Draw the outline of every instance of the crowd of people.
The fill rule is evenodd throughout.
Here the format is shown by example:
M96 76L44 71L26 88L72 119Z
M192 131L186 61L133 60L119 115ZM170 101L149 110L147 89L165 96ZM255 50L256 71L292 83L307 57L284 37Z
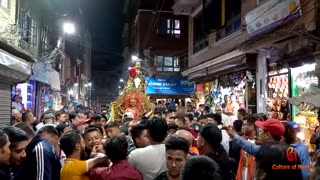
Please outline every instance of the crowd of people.
M311 159L306 145L298 139L297 134L300 130L299 125L292 121L284 124L276 119L269 119L262 115L250 115L243 109L238 109L236 121L232 122L225 116L224 111L221 107L212 108L204 105L192 110L183 106L178 106L173 109L165 106L157 106L152 115L142 116L136 121L133 112L125 112L121 121L111 121L108 108L103 108L98 113L79 105L74 112L58 111L50 110L45 113L39 123L30 111L25 111L14 125L3 128L0 132L0 180L89 180L193 180L198 179L213 180L292 179L318 179L320 172L320 160L317 154ZM317 130L314 138L317 143L319 138Z

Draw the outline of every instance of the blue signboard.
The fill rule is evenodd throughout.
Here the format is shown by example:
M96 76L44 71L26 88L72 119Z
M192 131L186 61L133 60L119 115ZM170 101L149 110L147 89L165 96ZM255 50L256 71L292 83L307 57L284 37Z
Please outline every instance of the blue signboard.
M146 82L147 86L146 90L146 94L150 95L154 94L159 95L190 95L194 90L194 83L190 83L187 78L165 77L167 78L157 77L146 77Z

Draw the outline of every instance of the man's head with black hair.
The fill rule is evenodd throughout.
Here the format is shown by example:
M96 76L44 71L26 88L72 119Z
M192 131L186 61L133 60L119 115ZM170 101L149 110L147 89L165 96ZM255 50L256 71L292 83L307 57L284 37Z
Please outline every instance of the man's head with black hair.
M168 176L172 177L173 178L178 178L180 175L180 171L185 162L186 162L189 150L189 145L188 141L184 139L179 137L173 136L174 137L170 137L165 143L166 151L166 162L168 170Z
M222 121L222 116L219 114L209 114L208 116L207 114L208 123L211 123L217 125L222 125L223 124Z
M128 144L125 136L116 136L108 139L105 146L106 154L111 161L113 163L114 163L127 159L128 151Z
M242 132L242 128L243 122L242 120L235 120L233 124L233 130L237 132L237 133L241 133Z
M122 133L121 132L119 124L115 122L110 122L108 123L107 123L105 127L106 133L108 137L108 138L118 136Z
M72 156L71 155L75 156L79 158L79 160L84 160L85 158L85 143L81 135L76 131L70 131L63 135L61 139L60 140L60 146L63 151L66 155L68 157Z
M31 126L28 124L24 122L20 122L14 125L13 126L21 129L27 133L29 138L29 140L33 139L35 135L35 133Z
M68 126L69 125L64 124L60 124L55 127L58 132L58 134L59 138L63 135L64 131Z
M10 142L8 136L4 131L0 129L0 165L7 165L9 163L10 155Z
M169 124L168 125L168 133L169 135L173 134L179 129L178 125L174 124L175 123L171 123Z
M207 121L207 116L203 115L200 115L200 117L198 119L199 124L202 126L206 124L207 124L208 120Z
M250 136L253 137L257 135L256 132L257 134L257 128L255 124L255 123L257 120L257 118L253 116L246 116L243 122L242 129L242 134L243 132L246 136Z
M22 122L24 122L30 125L33 125L35 122L34 116L32 112L31 111L27 111L23 113L22 116Z
M21 164L22 160L26 157L26 153L25 150L29 142L29 138L28 134L18 127L8 126L9 127L5 127L3 130L8 136L10 143L10 152L11 150L10 158L10 165L14 166L19 165Z
M54 147L58 147L59 145L59 136L58 132L55 128L55 127L51 125L47 125L43 127L36 132L36 136L37 135L43 138L43 139L47 139Z
M181 171L180 179L187 180L192 180L196 179L203 180L222 180L222 176L218 163L206 156L194 156L189 159L184 165Z
M179 128L183 128L186 127L186 120L184 116L179 116L175 118L175 123Z
M140 124L136 124L136 125L132 127L131 132L132 138L134 143L137 148L142 148L147 146L151 143L150 142L147 135L148 133L148 131L145 125Z
M247 113L245 109L242 108L238 110L237 115L238 120L244 120L245 116L246 118Z
M148 133L150 141L151 144L155 144L162 143L165 139L167 136L167 134L168 126L166 122L163 118L157 117L153 117L147 122L146 127L148 129Z
M102 145L102 140L103 136L100 128L91 124L85 131L83 135L85 143L87 149L91 151L92 150L94 146L98 145Z

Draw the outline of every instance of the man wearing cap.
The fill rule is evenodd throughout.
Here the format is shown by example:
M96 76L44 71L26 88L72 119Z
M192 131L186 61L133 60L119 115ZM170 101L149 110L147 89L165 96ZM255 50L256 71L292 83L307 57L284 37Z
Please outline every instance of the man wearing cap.
M285 132L284 134L285 142L294 148L294 149L297 154L302 165L306 167L310 166L309 152L307 147L297 136L297 134L301 131L300 127L297 123L293 121L289 121L285 126ZM308 169L302 169L302 171L303 179L306 180L308 179L308 174L309 176L310 170Z
M255 124L259 129L258 131L260 144L271 143L278 143L280 142L285 131L285 127L284 126L279 120L275 119L268 119L265 121L256 121ZM260 146L252 143L244 139L238 135L236 133L234 130L228 129L228 133L235 143L239 144L246 152L255 156L257 155L260 149Z
M126 135L128 135L129 125L129 124L134 118L134 114L131 112L127 112L125 113L124 113L122 118L123 122L123 124L120 128L121 132L125 134Z
M39 123L36 127L37 130L39 130L43 127L47 125L51 125L55 127L56 126L55 123L55 115L50 113L47 114L46 115L45 113L43 122Z

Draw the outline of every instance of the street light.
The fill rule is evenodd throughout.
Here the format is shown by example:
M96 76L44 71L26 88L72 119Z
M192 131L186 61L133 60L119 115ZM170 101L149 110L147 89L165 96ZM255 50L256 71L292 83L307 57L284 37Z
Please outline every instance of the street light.
M121 78L120 81L122 83L125 81Z
M63 25L63 29L65 33L70 34L76 33L75 32L75 25L72 23L64 23Z
M134 55L130 58L134 61L135 61L139 59L136 55Z

